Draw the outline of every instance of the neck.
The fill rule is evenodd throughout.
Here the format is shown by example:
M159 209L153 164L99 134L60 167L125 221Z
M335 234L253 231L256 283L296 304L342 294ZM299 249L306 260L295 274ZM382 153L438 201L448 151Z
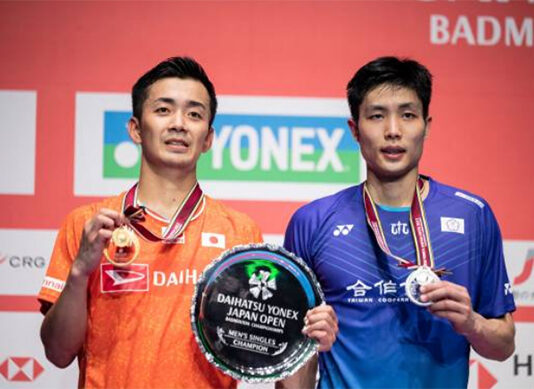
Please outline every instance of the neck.
M415 170L400 178L392 180L384 180L376 176L373 172L369 171L367 173L367 187L374 201L378 204L394 207L407 207L411 206L418 177L418 172Z
M166 171L156 171L148 166L142 164L138 187L137 196L139 202L159 214L170 219L184 200L197 181L196 172L194 171L186 173L174 170L173 168L172 172Z

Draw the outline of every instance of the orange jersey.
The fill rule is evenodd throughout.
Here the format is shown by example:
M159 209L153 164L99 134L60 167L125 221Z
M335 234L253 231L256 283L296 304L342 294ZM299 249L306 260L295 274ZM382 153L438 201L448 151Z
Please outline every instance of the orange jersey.
M79 387L88 388L236 388L236 382L209 363L199 349L193 335L190 322L190 306L195 283L205 267L225 250L235 245L262 242L260 230L248 216L230 209L206 196L183 234L173 244L153 243L140 238L140 254L133 264L126 268L113 267L103 256L100 265L90 277L88 289L88 327L85 343L79 355L80 376ZM77 254L84 225L101 207L121 211L122 196L117 196L74 210L67 218L58 235L47 273L38 297L42 301L53 303L57 300L63 288L73 261ZM142 225L161 236L167 223L148 212Z

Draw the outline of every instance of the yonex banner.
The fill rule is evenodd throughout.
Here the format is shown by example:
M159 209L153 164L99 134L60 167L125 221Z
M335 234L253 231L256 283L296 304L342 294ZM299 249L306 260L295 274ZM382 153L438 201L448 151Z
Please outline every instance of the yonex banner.
M220 96L219 101L220 107L213 125L215 133L212 149L199 160L198 176L210 195L225 199L311 200L319 193L329 194L363 179L364 167L358 146L348 129L347 120L350 115L345 99L260 97L246 96ZM124 94L79 93L76 100L76 194L81 195L109 195L125 190L138 175L140 163L140 149L130 140L126 127L131 114L129 96Z

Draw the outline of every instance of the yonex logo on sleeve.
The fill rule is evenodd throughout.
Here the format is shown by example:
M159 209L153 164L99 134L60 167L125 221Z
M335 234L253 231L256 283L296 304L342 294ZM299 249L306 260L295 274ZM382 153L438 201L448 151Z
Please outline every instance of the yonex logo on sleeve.
M505 295L512 294L513 292L512 287L510 283L505 283L504 286L504 293Z
M333 235L337 237L337 236L344 235L344 236L348 235L353 228L354 225L352 224L347 224L345 225L337 225L334 231L333 230Z
M484 204L478 199L472 196L466 194L462 192L457 191L455 194L455 196L460 197L467 200L472 202L479 206L480 208L484 208Z

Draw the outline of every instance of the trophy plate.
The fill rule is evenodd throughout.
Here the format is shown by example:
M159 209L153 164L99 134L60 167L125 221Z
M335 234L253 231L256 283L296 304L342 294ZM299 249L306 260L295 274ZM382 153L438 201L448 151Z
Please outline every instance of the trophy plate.
M324 296L314 275L302 260L280 247L268 244L253 244L237 246L225 252L205 269L196 285L191 308L191 320L193 332L201 350L209 361L231 377L248 382L270 382L282 379L294 373L314 355L319 347L316 341L302 334L306 312L324 302Z

